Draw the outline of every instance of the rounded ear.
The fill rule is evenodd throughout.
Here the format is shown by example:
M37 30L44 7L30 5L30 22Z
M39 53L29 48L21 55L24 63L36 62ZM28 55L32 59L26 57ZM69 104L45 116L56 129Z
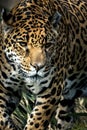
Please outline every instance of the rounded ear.
M10 29L14 28L13 27L10 21L10 24L9 21L12 17L11 15L7 14L8 12L4 9L2 9L1 12L1 28L4 38L6 36Z
M14 16L10 13L12 12L10 12L5 9L3 9L2 14L2 18L7 25L12 25L14 20Z
M61 19L61 15L58 11L56 12L50 17L49 18L50 23L51 22L54 28L56 28Z

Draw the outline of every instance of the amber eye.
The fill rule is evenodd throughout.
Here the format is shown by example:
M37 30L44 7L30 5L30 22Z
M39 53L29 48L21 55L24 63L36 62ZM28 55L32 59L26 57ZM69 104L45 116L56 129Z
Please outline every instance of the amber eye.
M27 46L27 42L22 42L24 41L18 43L23 47L26 47Z

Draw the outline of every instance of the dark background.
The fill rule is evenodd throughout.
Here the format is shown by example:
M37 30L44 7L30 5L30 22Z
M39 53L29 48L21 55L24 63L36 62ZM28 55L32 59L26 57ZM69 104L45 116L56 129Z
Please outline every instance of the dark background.
M0 0L0 8L4 8L8 10L9 10L19 2L21 0Z

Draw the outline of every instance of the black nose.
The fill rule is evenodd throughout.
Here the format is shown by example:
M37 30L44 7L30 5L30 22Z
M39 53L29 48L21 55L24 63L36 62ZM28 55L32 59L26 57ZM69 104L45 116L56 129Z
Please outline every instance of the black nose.
M33 67L37 70L35 71L39 71L40 70L40 66L36 64L33 65Z

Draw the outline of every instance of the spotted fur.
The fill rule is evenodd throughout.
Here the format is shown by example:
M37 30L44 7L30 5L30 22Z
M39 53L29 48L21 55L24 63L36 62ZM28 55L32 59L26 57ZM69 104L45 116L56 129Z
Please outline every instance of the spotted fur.
M0 130L18 130L19 128L15 125L10 117L13 112L19 103L21 98L21 94L26 88L30 90L36 97L36 102L34 107L29 117L28 118L27 123L24 130L44 130L48 129L49 122L52 116L58 107L58 109L56 117L58 120L56 128L58 130L65 130L68 128L70 128L74 117L67 115L73 111L73 105L76 98L82 96L87 96L87 0L65 0L67 1L61 0L21 0L21 2L11 10L9 14L3 13L4 22L2 22L0 44L0 105Z

